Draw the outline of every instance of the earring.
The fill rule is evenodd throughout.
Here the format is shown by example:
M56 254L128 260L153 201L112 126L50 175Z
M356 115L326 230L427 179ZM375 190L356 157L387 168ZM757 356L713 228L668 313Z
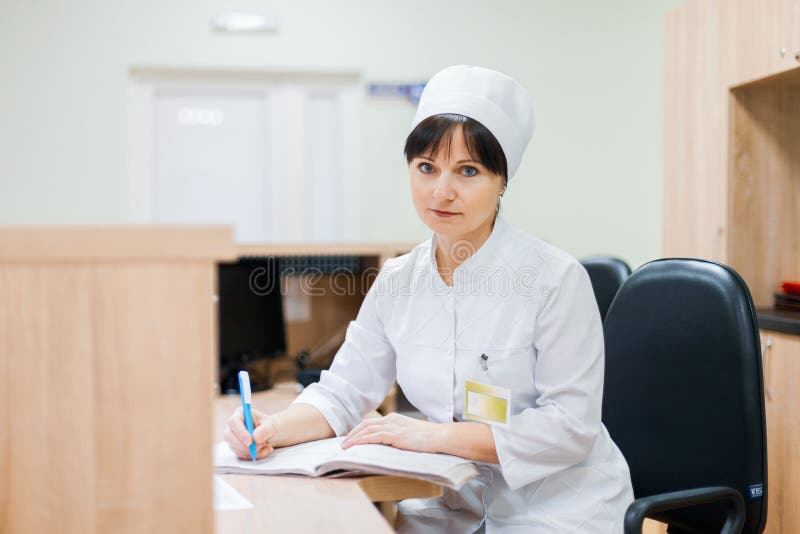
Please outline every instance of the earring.
M501 200L506 190L506 186L505 185L498 195L497 203L496 208L496 214L500 214L499 213L501 206Z

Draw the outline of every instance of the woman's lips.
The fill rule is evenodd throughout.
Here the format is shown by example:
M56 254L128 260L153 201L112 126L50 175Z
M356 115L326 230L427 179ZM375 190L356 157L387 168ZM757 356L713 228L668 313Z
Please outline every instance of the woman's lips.
M459 214L459 213L450 212L437 210L435 209L431 209L432 212L438 217L445 218L449 218Z

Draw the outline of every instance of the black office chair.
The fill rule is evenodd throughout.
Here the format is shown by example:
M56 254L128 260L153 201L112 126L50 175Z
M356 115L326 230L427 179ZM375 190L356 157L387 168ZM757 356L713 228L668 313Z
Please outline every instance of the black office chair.
M579 261L584 267L589 275L601 316L601 320L605 320L607 311L619 288L631 273L631 269L623 260L612 257L597 256L595 257L585 258Z
M746 284L734 270L716 263L689 259L667 259L650 262L637 270L622 284L604 322L606 356L603 421L629 463L636 500L628 508L625 520L625 533L640 532L645 516L670 524L669 533L720 532L761 533L767 518L767 468L764 399L759 335L752 300Z

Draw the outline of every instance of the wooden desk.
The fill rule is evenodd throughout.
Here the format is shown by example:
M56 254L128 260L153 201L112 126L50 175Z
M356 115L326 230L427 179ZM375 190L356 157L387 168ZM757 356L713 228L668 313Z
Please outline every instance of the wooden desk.
M442 486L417 479L389 476L376 476L345 479L330 479L293 476L222 475L222 478L253 503L255 508L248 510L215 512L216 530L218 534L274 531L279 532L329 532L333 533L392 532L390 525L371 501L395 501L407 498L439 497L442 493ZM253 407L270 414L285 409L298 394L294 383L279 383L271 390L253 394ZM222 439L227 418L241 404L237 395L220 396L215 402L214 433L215 442Z
M210 436L221 437L222 420L212 430L212 386L218 358L215 294L218 262L234 261L237 256L230 227L112 227L0 228L0 422L0 532L118 533L179 532L210 534L213 528ZM317 526L328 532L332 523L343 531L381 532L389 529L356 481L229 477L232 484L259 506L250 516L232 512L218 518L218 525L241 532L267 525L266 531L290 531L302 516L304 530ZM295 393L290 388L279 402L290 403ZM232 408L220 400L223 421Z
M286 476L225 475L221 477L254 504L254 509L215 512L216 534L243 534L271 532L292 533L323 532L328 533L389 533L393 531L389 524L354 481L341 479L327 479Z

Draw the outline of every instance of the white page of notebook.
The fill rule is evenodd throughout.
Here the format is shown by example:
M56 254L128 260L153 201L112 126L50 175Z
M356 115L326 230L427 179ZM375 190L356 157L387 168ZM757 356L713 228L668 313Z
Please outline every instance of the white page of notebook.
M470 462L460 457L443 454L423 453L398 449L390 446L374 444L356 445L346 450L341 448L341 442L346 438L336 437L277 449L265 459L254 462L237 459L226 443L216 444L214 452L214 465L219 468L234 468L238 471L249 471L255 473L302 473L310 475L316 473L320 466L332 462L339 463L343 462L369 465L418 473L444 474L456 466Z
M455 466L470 462L463 458L445 454L424 453L400 449L384 445L375 444L355 445L347 450L342 450L336 461L352 461L357 463L410 471L420 473L443 474Z
M251 471L261 473L295 473L314 474L319 466L337 457L342 451L340 444L342 438L332 438L334 439L308 442L288 447L275 449L267 458L255 461L239 460L226 443L218 443L214 450L214 466L219 467L233 467L238 470Z

